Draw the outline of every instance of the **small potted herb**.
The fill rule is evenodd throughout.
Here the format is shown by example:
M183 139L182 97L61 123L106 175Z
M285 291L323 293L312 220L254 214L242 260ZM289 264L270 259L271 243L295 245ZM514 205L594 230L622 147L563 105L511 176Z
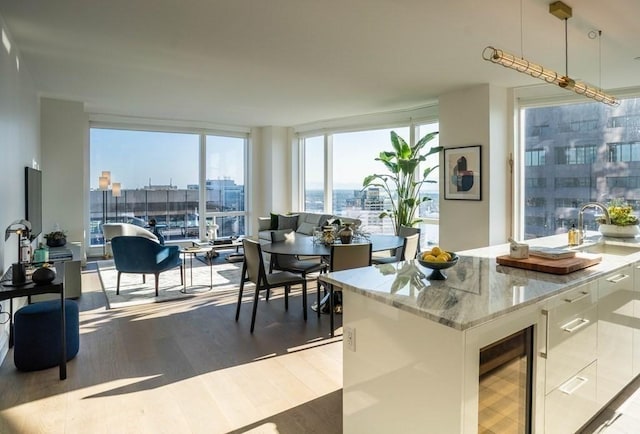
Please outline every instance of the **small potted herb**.
M46 242L47 246L52 247L63 247L66 243L66 233L63 231L57 230L48 233L44 235Z

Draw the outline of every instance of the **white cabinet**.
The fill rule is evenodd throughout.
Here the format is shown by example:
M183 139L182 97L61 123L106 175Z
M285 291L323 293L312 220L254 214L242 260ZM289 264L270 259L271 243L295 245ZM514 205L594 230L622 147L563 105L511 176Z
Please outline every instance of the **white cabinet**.
M633 328L633 340L632 375L634 377L640 374L640 324L640 299L640 263L633 264L634 272L634 281L633 306L633 320L635 325Z
M546 390L547 394L591 363L596 359L597 343L597 289L595 283L588 283L551 299L547 305L547 339Z
M598 291L597 282L590 282L551 299L543 312L546 318L545 354L546 358L545 405L545 433L561 433L574 432L592 417L598 408L596 390L597 324L598 320L597 299Z
M596 399L596 381L597 363L595 361L571 377L546 396L545 403L545 434L563 434L576 432L582 426L600 409Z
M597 356L598 360L597 385L598 402L603 405L609 401L633 379L633 342L634 334L633 327L634 305L634 267L629 265L598 280L598 347Z

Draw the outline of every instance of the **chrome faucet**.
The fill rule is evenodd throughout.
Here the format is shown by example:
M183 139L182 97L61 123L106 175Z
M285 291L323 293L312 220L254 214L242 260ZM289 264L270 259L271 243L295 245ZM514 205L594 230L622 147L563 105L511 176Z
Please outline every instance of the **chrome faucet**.
M606 224L611 224L610 216L608 212L607 207L601 203L597 202L589 202L583 205L582 205L579 211L578 220L578 240L579 244L582 244L584 240L584 233L583 224L584 226L583 220L584 220L583 216L584 210L591 207L600 209L603 212Z

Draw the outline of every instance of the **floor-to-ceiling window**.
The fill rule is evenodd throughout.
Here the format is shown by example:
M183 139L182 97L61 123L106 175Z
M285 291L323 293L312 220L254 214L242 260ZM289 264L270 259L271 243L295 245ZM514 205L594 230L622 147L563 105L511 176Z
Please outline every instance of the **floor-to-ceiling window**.
M590 201L608 202L613 199L624 199L637 211L640 204L640 114L640 98L622 99L620 107L612 107L596 102L586 102L521 108L522 165L523 169L522 226L523 238L532 238L566 232L573 224L577 225L578 212L581 205ZM594 230L598 227L592 215L585 217L585 228Z
M301 144L303 159L304 211L329 212L338 215L357 218L362 221L361 230L370 233L393 233L393 225L389 218L378 218L382 211L390 209L390 199L384 191L378 188L363 189L363 180L367 175L386 172L385 166L376 159L382 151L392 151L390 132L394 131L411 144L411 125L399 125L392 128L376 129L348 132L340 132L303 138ZM422 235L422 245L438 243L439 194L438 171L436 170L430 178L433 182L422 186L421 195L431 198L420 206L419 216L425 220L420 224ZM414 142L429 132L438 131L438 122L414 125L415 132ZM437 166L439 157L436 153L420 165L420 174L428 166ZM438 146L437 138L426 146ZM325 164L325 155L329 160Z
M324 187L325 175L325 157L324 136L315 136L306 138L302 143L304 147L303 153L304 157L304 196L303 200L304 206L304 210L311 212L323 212L325 207Z
M206 187L205 192L207 236L211 238L216 237L231 237L245 234L245 208L246 140L240 137L226 137L207 135L206 140Z
M90 132L90 223L91 245L103 245L101 225L105 222L127 222L146 227L150 219L155 219L166 240L172 241L207 237L215 217L219 236L244 235L246 137L206 136L200 133L151 131L91 127ZM206 224L201 232L200 222L202 206L200 200L201 168L200 155L205 155L204 198L206 205ZM205 153L200 152L205 145Z
M337 215L359 218L362 222L362 229L370 233L393 233L393 225L389 218L382 219L378 217L383 210L390 209L390 199L381 189L373 188L363 190L362 185L366 176L386 171L385 166L380 162L375 160L381 152L391 150L390 134L392 130L409 142L409 126L387 129L371 130L333 134L333 175L332 212Z

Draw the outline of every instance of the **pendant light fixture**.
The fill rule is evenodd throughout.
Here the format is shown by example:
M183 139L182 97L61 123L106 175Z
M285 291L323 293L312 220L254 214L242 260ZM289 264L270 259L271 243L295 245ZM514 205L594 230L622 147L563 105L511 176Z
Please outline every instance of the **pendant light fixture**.
M557 1L549 5L549 12L558 18L564 20L565 24L565 73L564 75L527 60L522 57L515 56L500 49L489 46L484 49L482 55L483 59L504 66L540 79L568 90L611 106L618 106L620 103L618 99L606 93L599 88L583 82L577 81L569 77L568 70L568 48L567 25L568 20L572 15L572 8L561 1Z

